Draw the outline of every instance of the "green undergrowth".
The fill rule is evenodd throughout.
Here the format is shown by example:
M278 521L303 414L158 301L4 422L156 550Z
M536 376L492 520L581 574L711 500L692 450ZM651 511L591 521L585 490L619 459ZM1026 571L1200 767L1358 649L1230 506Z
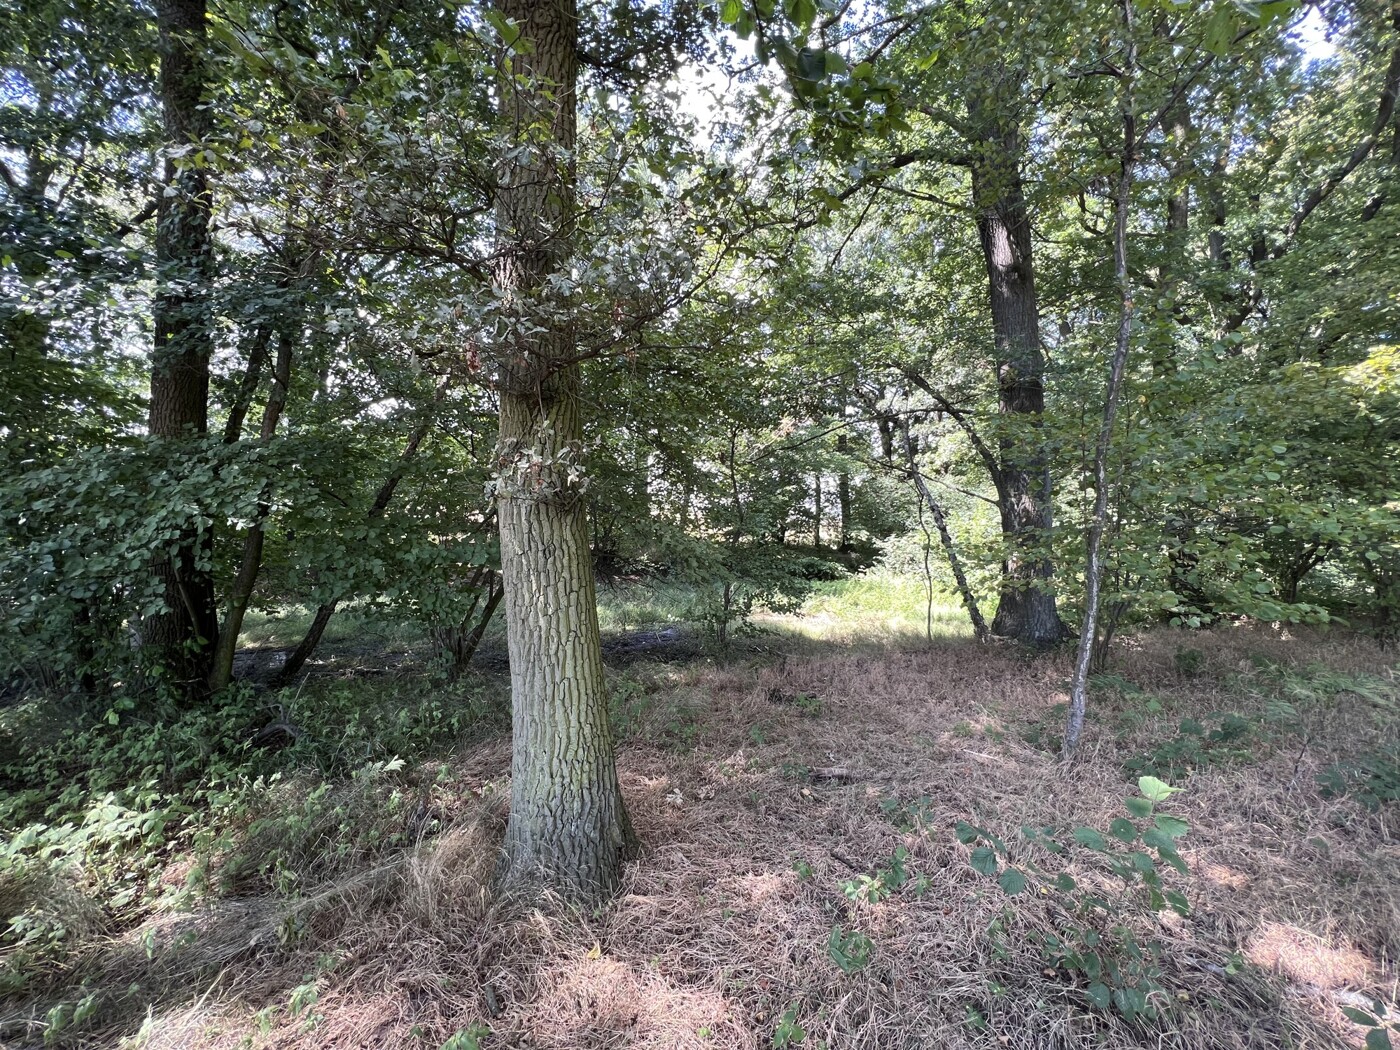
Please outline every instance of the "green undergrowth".
M238 687L195 709L152 711L125 704L11 707L0 724L0 825L7 834L0 856L0 991L12 993L64 956L70 946L95 932L125 929L152 911L182 909L209 895L262 893L293 894L433 833L440 818L429 801L450 765L431 761L469 738L502 732L509 723L504 694L497 681L447 683L405 678L331 680L271 694Z
M1227 768L1258 762L1282 751L1314 750L1328 758L1318 785L1329 796L1352 796L1370 809L1400 799L1400 689L1393 678L1329 668L1319 662L1296 668L1259 657L1242 670L1214 681L1200 676L1199 660L1176 660L1180 683L1146 687L1118 674L1100 674L1091 680L1094 702L1110 721L1118 743L1128 752L1121 764L1126 779L1149 776L1178 781L1196 771ZM1033 745L1056 749L1059 711L1051 711L1051 720L1028 724L1021 736Z

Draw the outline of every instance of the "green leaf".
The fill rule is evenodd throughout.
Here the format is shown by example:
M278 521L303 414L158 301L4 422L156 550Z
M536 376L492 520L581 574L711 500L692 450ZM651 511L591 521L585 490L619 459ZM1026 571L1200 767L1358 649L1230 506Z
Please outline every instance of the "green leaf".
M1380 1021L1369 1013L1349 1006L1340 1006L1341 1011L1348 1019L1357 1024L1368 1027L1376 1027L1380 1025Z
M1138 833L1136 826L1130 821L1124 818L1116 818L1110 825L1109 830L1111 835L1125 843L1131 843L1136 840Z
M1177 818L1165 815L1158 815L1154 821L1156 827L1171 839L1175 839L1183 837L1189 829L1189 824Z
M1100 1009L1108 1009L1111 1002L1111 996L1108 988L1102 983L1096 982L1090 984L1085 990L1086 996L1094 1006Z
M1149 817L1153 809L1153 804L1151 800L1139 797L1130 797L1125 800L1126 808L1132 816L1142 819Z
M730 25L736 24L743 15L743 3L739 0L723 0L720 11L720 19L723 24Z
M1158 846L1157 851L1160 859L1171 865L1177 871L1182 874L1189 874L1189 869L1184 860L1174 848Z
M1145 797L1155 803L1163 802L1172 795L1182 790L1171 786L1155 777L1149 775L1140 777L1138 783L1139 789Z
M1217 1L1211 16L1207 23L1203 39L1203 46L1218 57L1223 57L1229 52L1235 33L1235 14L1231 4Z
M1131 855L1131 860L1134 867L1140 872L1147 874L1155 874L1156 867L1151 857L1146 853L1139 851L1134 851Z
M1024 875L1017 869L1008 867L1001 875L999 883L1003 891L1012 896L1022 893L1027 887L1027 881Z
M972 867L981 874L990 876L996 874L999 867L995 851L989 847L983 846L973 849L970 860Z
M518 40L521 34L519 27L509 21L505 16L495 9L488 9L483 16L486 20L497 32L505 46L510 47Z
M1365 1041L1366 1050L1393 1050L1391 1041L1385 1029L1377 1027L1368 1032Z
M974 843L984 834L981 829L975 827L963 821L959 821L955 827L955 833L958 841L966 845L970 845Z
M1074 829L1073 838L1080 844L1098 852L1103 852L1107 850L1107 842L1099 832L1092 828L1082 826Z

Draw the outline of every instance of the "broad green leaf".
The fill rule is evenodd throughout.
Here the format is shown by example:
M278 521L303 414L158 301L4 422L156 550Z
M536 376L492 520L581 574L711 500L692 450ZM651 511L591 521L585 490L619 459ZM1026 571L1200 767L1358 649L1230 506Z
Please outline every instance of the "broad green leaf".
M1171 839L1181 838L1188 832L1189 826L1186 822L1174 817L1159 814L1154 821L1156 827Z
M1369 1013L1353 1007L1347 1006L1341 1006L1340 1010L1348 1019L1359 1025L1370 1027L1375 1027L1379 1025L1380 1021Z
M995 851L989 847L983 846L973 850L969 861L975 870L984 875L995 875L999 866Z
M1138 784L1139 789L1146 798L1155 803L1163 802L1172 795L1182 790L1167 784L1154 776L1147 775L1139 778Z
M1082 826L1074 829L1073 838L1082 845L1099 852L1104 852L1107 848L1107 842L1099 832L1092 828Z
M1218 57L1224 57L1229 51L1235 34L1236 18L1232 4L1217 0L1211 16L1207 22L1202 42L1204 47Z
M1145 819L1151 815L1153 808L1152 800L1135 796L1125 799L1125 805L1131 815L1140 819Z
M1001 875L999 883L1003 891L1009 895L1016 895L1022 893L1027 887L1027 881L1024 875L1015 868L1008 867Z

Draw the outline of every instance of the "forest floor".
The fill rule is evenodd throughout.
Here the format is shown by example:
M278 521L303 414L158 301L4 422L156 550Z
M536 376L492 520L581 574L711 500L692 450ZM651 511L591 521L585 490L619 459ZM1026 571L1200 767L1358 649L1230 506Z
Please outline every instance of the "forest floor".
M206 891L182 908L152 907L120 923L109 907L0 1005L0 1043L10 1046L329 1048L589 1048L1360 1047L1368 1033L1342 1013L1396 1001L1400 964L1400 806L1367 796L1365 775L1344 772L1374 755L1396 757L1397 664L1369 639L1248 624L1190 633L1161 629L1126 637L1096 685L1083 753L1069 769L1056 756L1070 655L1031 656L1005 645L976 646L944 611L945 634L926 642L915 610L874 599L814 606L728 654L628 659L611 670L621 783L643 847L617 897L597 910L494 898L490 886L508 793L509 745L499 716L474 727L449 749L369 763L334 781L288 771L268 806L251 808L210 854ZM1110 830L1145 772L1182 788L1158 808L1189 826L1177 843L1189 873L1164 869L1163 883L1189 900L1189 915L1154 910L1108 868L1116 854ZM1093 1006L1084 972L1059 956L1052 941L1089 943L1125 968L1117 983L1147 987L1156 1017ZM1031 888L1011 896L957 833L961 821L995 834ZM1021 827L1100 830L1107 852L1076 845L1057 855L1024 839ZM1108 910L1081 917L1053 880L1063 872L1100 893ZM189 851L172 849L153 878L175 887L196 867ZM1123 930L1141 947L1144 962L1133 972ZM614 631L663 629L654 623L612 623ZM429 680L395 670L415 693ZM489 674L474 687L500 698ZM81 889L48 884L50 898Z

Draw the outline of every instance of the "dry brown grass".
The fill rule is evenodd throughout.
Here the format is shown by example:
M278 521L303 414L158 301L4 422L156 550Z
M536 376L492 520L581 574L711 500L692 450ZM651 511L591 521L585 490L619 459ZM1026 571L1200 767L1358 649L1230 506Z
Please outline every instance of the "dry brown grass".
M1010 899L970 868L952 827L965 818L1010 836L1022 825L1085 823L1104 829L1130 788L1118 765L1125 751L1165 738L1181 716L1249 704L1253 656L1392 676L1381 654L1359 639L1236 628L1189 636L1207 664L1190 678L1176 671L1181 635L1160 631L1126 641L1114 671L1154 692L1166 710L1124 728L1120 701L1097 703L1081 761L1069 770L1023 738L1027 728L1055 723L1068 661L954 640L906 650L832 651L745 666L634 669L656 700L637 715L619 756L624 789L645 848L615 901L592 913L557 903L493 901L487 891L504 817L498 790L509 767L504 741L477 748L454 771L455 814L448 830L405 854L309 893L297 904L296 936L282 944L287 909L266 900L223 901L179 921L199 938L146 959L139 931L94 948L74 979L142 989L74 1044L143 1047L434 1048L475 1022L489 1027L483 1048L769 1048L778 1016L795 1005L809 1048L1333 1047L1360 1043L1336 1007L1351 992L1395 1000L1400 934L1400 817L1318 794L1315 771L1354 745L1367 717L1343 702L1303 749L1279 746L1246 763L1193 774L1170 807L1192 825L1182 847L1193 877L1170 877L1194 905L1185 921L1139 915L1138 931L1163 942L1165 979L1176 999L1166 1023L1151 1031L1087 1008L1070 974L1048 968L1027 936L1056 929L1055 902L1030 895ZM902 844L928 888L876 904L849 901L840 890L852 867L873 869ZM825 943L834 925L864 930L876 944L871 966L848 976L831 963ZM902 833L880 809L884 799L928 799L926 833ZM809 783L799 768L834 764L868 771L855 785ZM317 1000L299 1017L287 1008L294 989L311 982ZM821 699L819 715L773 698L804 694ZM1224 968L1236 950L1255 964L1234 975ZM1095 878L1091 862L1076 856L1076 874ZM1011 841L1017 860L1031 857L1030 847ZM973 1010L987 1019L984 1031L968 1024Z

